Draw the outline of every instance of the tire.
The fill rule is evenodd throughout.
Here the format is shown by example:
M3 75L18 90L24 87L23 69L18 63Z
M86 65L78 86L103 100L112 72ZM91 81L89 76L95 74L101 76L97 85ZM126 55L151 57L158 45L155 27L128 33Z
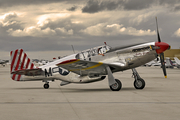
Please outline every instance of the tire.
M138 79L138 81L135 80L134 83L134 87L137 89L143 89L145 86L145 81L142 79Z
M49 84L44 84L44 88L47 89L49 88Z
M110 86L110 89L113 91L119 91L121 89L122 85L120 80L116 79L115 78L116 83L115 84Z

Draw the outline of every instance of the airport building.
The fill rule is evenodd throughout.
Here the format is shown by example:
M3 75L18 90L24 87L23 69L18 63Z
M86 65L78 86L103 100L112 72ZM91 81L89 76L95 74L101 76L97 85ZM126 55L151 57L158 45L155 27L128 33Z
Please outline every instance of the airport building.
M164 52L164 56L167 57L168 57L173 60L175 56L176 57L179 59L180 59L180 49L169 49L171 50L167 50Z

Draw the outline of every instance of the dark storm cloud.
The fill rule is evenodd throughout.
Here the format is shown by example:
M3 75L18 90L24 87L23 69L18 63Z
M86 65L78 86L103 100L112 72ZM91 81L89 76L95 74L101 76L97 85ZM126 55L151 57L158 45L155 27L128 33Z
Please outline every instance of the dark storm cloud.
M20 5L38 5L42 4L55 3L63 2L70 3L75 3L79 1L82 1L80 0L76 0L76 2L73 0L67 0L69 1L65 0L0 0L0 7L2 8L15 6Z
M176 6L171 10L174 11L179 11L180 9L180 5Z
M128 2L124 2L122 5L124 10L139 10L143 9L148 8L153 5L154 1L152 0L129 0Z
M9 7L19 5L27 5L36 4L40 4L53 2L57 2L60 0L50 0L52 1L48 0L15 0L17 1L11 0L1 0L0 2L0 6L3 7Z
M71 11L75 11L77 8L77 6L74 6L68 9L66 10Z
M94 13L105 10L113 10L117 9L122 2L108 1L102 1L102 2L95 0L89 0L86 5L86 7L85 5L82 9L82 12L90 13Z
M180 0L157 0L157 2L161 5L167 4L170 5L174 5L180 2Z
M122 1L124 0L118 1L107 1L93 0L89 0L86 5L82 8L82 12L87 13L95 13L100 11L109 10L123 9L124 10L140 10L151 7L151 6L156 5L174 5L180 2L180 0L128 0Z

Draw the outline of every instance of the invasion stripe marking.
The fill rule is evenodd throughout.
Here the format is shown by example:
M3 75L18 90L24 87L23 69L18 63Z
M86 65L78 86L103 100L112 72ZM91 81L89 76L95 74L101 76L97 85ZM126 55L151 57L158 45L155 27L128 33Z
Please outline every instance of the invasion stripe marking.
M23 69L25 61L26 55L25 53L21 64L21 69Z
M20 49L18 60L15 66L16 66L15 69L15 71L18 70L21 58L21 56L23 51L24 50ZM19 81L20 77L19 75L15 74L13 75L13 79ZM18 78L19 78L19 79L18 80Z
M34 65L32 62L31 65L30 69L33 69Z
M28 59L27 55L25 54L26 55L24 63L24 69L26 69L26 66Z
M20 53L18 49L17 52L16 57L14 54L15 62L14 60L14 65L11 67L13 67L12 70L13 72L15 70L18 60L19 56L19 52Z
M21 77L21 75L18 75L17 81L19 81Z
M11 65L12 69L12 73L13 72L17 65L18 59L17 55L18 56L19 55L19 51L18 48L15 52L14 56L13 57L13 64ZM16 74L13 74L12 79L14 80L18 80L16 78Z
M16 74L13 74L12 79L15 80Z
M14 65L14 64L17 54L18 50L17 49L14 53L11 65L11 73Z
M20 63L22 53L22 49L21 48L19 55L18 60L16 64L15 71L19 69L18 68Z
M30 59L28 58L26 65L26 69L27 69L29 65Z
M17 68L21 69L22 63L24 56L23 48L22 50L21 48L22 52L21 59L20 60L19 67Z

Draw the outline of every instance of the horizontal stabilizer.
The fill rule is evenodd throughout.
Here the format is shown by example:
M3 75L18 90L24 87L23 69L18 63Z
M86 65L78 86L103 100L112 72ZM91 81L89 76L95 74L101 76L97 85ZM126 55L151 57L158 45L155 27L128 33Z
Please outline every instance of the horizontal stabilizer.
M42 75L43 73L42 69L38 68L34 68L36 69L23 69L14 71L10 74L16 74L20 75L33 76Z

